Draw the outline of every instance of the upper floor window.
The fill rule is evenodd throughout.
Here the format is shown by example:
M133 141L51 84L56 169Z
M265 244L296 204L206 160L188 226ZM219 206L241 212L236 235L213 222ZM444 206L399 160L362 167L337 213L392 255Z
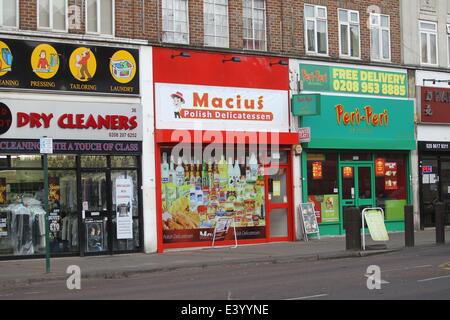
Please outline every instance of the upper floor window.
M359 58L360 56L360 31L359 12L350 10L338 9L339 23L340 50L340 55L344 57Z
M56 31L67 31L67 0L38 0L38 27L41 29L46 29Z
M229 47L229 35L228 12L228 0L204 0L204 40L206 46L225 47Z
M421 50L420 51L421 63L429 65L438 65L438 59L437 54L438 50L437 37L437 23L433 22L423 21L419 21L420 42L420 46Z
M244 33L243 37L245 49L260 50L262 51L267 50L266 33L266 9L265 0L243 0L243 13Z
M0 0L0 27L6 27L17 28L18 26L18 0Z
M390 16L372 13L370 15L371 43L371 60L390 61L391 59L390 33Z
M177 43L184 44L188 44L189 42L188 8L188 0L162 0L162 32L163 30L162 38L163 42Z
M448 65L450 68L450 24L447 24L447 37L448 49L447 47L448 53Z
M305 5L304 14L305 12L306 48L307 53L321 54L326 55L328 54L328 44L327 21L327 8L323 6L309 5Z
M86 32L88 33L113 36L114 32L114 0L86 0Z

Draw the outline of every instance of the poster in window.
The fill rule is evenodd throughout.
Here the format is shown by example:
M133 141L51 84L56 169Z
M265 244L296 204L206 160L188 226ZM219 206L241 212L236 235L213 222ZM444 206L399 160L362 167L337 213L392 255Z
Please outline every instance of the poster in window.
M313 180L321 180L323 177L323 171L322 162L319 162L317 161L312 163L312 168Z
M309 195L308 198L308 202L314 204L314 208L316 215L316 216L318 223L321 223L322 221L322 211L321 213L322 208L322 204L324 197L324 196Z
M49 201L54 202L59 202L60 200L60 182L58 177L49 177Z
M385 164L386 162L384 158L377 158L375 161L375 176L378 177L384 177L385 175Z
M115 182L116 209L116 217L117 239L133 239L133 230L132 226L133 222L132 215L132 211L133 183L132 179L122 179L118 178Z
M385 165L385 190L398 190L398 180L397 173L398 175L397 167L397 163L395 162L386 162Z
M106 236L104 228L105 228L105 222L101 220L95 219L89 220L91 221L86 220L86 247L87 245L86 252L99 252L105 250L105 236Z
M322 218L322 222L327 223L335 222L339 222L340 218L339 217L339 196L337 195L330 194L328 195L324 195L323 200L321 204Z
M2 204L6 204L7 202L7 192L6 179L4 178L0 178L0 205Z
M7 212L0 212L0 238L3 237L7 237L8 235L7 217Z
M344 167L343 170L343 177L344 179L348 179L353 178L353 167Z

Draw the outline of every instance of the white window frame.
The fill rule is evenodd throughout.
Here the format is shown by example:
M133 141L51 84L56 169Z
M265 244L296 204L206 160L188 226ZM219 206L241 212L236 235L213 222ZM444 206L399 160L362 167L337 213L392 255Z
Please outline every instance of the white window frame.
M112 34L105 34L101 33L101 18L102 14L101 9L101 1L97 0L97 32L88 31L88 3L87 5L88 0L86 0L84 4L85 6L85 30L86 34L90 34L105 37L115 37L115 0L111 0L112 2Z
M305 2L304 7L304 24L305 52L310 55L329 56L329 44L328 23L328 11L326 6L323 6L311 4L306 4ZM317 24L317 23L318 20L325 21L326 25L326 53L319 53L318 50ZM314 27L315 47L315 51L308 51L308 35L307 31L308 31L307 27L308 21L314 22ZM306 17L305 11L308 6L314 8L314 18L310 17ZM319 17L318 12L319 9L324 9L325 11L326 18Z
M53 26L53 0L50 0L49 13L49 27L41 27L40 25L39 16L40 0L37 0L37 4L36 2L37 8L36 10L37 14L37 29L39 30L57 32L68 32L68 0L65 0L65 29L54 29Z
M265 0L264 3L264 48L262 49L255 49L255 41L260 41L260 39L256 39L255 35L256 28L255 30L255 25L254 20L255 22L254 14L255 10L262 10L258 8L255 8L253 0L251 0L252 4L251 11L252 17L251 15L252 23L252 31L253 37L251 38L244 38L244 36L243 35L243 40L252 41L253 43L253 48L248 48L244 47L245 50L267 51L268 44L267 41L267 1ZM244 19L244 15L242 15L243 20Z
M339 53L340 57L351 59L361 59L361 29L359 11L345 9L339 8L338 11L338 17L339 31L338 29L339 37ZM351 50L352 45L351 42L351 26L358 26L358 50L359 56L351 56ZM342 38L341 31L341 25L346 25L348 28L348 33L347 37L348 45L348 54L342 54L342 44L341 42ZM340 22L340 11L345 11L347 15L347 22ZM351 14L355 14L356 12L358 19L357 23L351 21Z
M390 62L391 62L392 57L391 46L391 32L390 28L391 24L390 15L387 15L375 13L370 13L369 19L371 35L369 36L371 37L370 42L371 46L370 50L371 54L371 60L375 61ZM372 29L378 29L379 35L379 41L380 57L381 58L377 59L372 56ZM383 31L388 31L388 45L389 49L388 50L389 58L383 58L383 36L382 38ZM386 17L388 20L388 27L383 27L381 23L381 17ZM372 17L373 17L376 16L378 21L377 24L373 24L372 21Z
M19 10L20 12L19 4L19 0L16 0L16 25L14 26L9 26L3 25L3 15L0 14L0 28L5 29L18 29L19 27ZM2 8L3 2L4 0L0 0L0 8Z
M187 36L187 40L186 42L166 41L162 40L162 42L167 43L185 44L189 44L190 42L190 34L189 15L189 0L186 0L186 12ZM164 30L162 27L162 31L163 35L162 38L164 38L164 34L165 32L178 33L174 31L173 24L171 30ZM162 0L161 3L161 16L163 20L165 18L162 16L163 12L162 5ZM175 11L173 4L174 1L178 1L176 0L170 0L168 1L172 1L172 10ZM173 21L175 24L175 19Z
M220 47L229 48L229 42L230 38L229 33L230 35L229 18L229 1L227 0L226 8L226 12L227 26L228 31L226 39L227 39L227 42L225 46L218 45L217 42L217 38L224 38L220 36L217 36L216 31L216 5L223 5L221 4L216 4L216 0L209 0L213 2L212 5L214 9L214 34L212 35L208 34L207 36L206 31L206 19L204 19L204 37L208 36L210 37L214 37L214 45L207 45L205 40L205 46L216 47ZM203 2L204 9L203 12L205 17L205 10L206 6L205 4L205 0Z
M438 26L437 22L423 20L419 20L419 43L420 61L420 65L431 66L438 66L439 64L439 45L438 30ZM435 64L431 63L431 46L430 35L435 35L436 37L436 62ZM429 60L427 63L423 62L422 51L422 34L426 34L427 40L427 53ZM425 23L434 25L435 27L435 31L424 29L421 28L421 23Z
M447 34L447 46L448 62L448 66L450 69L450 24L447 24L446 28Z

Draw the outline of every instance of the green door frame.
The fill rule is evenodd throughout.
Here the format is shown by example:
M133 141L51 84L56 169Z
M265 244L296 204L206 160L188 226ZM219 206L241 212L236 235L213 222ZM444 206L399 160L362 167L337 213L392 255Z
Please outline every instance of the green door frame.
M369 206L374 207L376 204L375 186L374 165L373 161L339 161L339 172L338 176L339 186L339 199L340 221L340 233L343 234L345 233L344 224L344 207L351 206L358 208L361 206ZM346 205L345 206L342 192L343 190L343 181L342 172L344 167L352 167L354 172L353 178L354 182L354 200L352 204ZM359 193L359 168L370 168L371 176L371 199L361 199Z

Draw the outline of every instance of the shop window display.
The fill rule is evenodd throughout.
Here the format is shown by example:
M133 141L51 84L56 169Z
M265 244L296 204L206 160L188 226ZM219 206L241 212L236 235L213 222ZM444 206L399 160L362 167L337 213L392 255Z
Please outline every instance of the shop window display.
M379 154L375 156L376 195L377 197L377 206L382 207L385 211L386 220L403 220L403 213L404 207L407 203L406 159L406 155L397 155Z
M161 148L161 182L162 204L163 237L164 243L212 241L212 232L218 218L223 217L234 217L238 239L254 239L266 237L265 204L265 180L263 167L264 163L262 154L252 150L228 150L225 155L213 152L209 155L205 148L200 156L191 151L180 154L169 148Z
M137 171L133 170L115 170L111 172L113 199L113 213L112 218L114 234L113 250L120 251L135 250L139 248L139 209L137 181ZM118 237L118 217L131 215L129 222L131 225L131 229L132 237ZM117 185L119 181L125 181L130 181L125 186L128 190L121 190L129 197L125 203L118 203L118 189ZM129 203L128 200L132 200Z
M339 222L339 199L338 190L339 186L338 179L338 154L328 153L326 154L308 154L307 168L308 178L308 202L314 203L315 212L319 223Z

